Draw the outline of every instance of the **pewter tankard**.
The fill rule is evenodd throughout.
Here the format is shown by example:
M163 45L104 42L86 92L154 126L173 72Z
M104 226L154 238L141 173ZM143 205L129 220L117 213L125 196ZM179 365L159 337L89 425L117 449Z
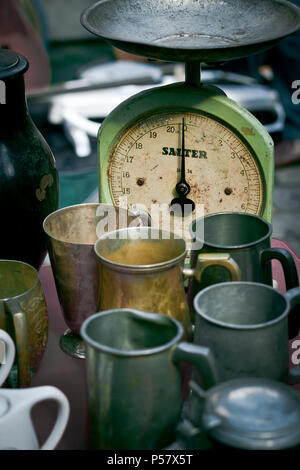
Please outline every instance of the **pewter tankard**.
M205 216L203 219L198 219L193 222L190 227L190 231L193 239L203 245L201 249L193 252L193 260L200 254L205 256L201 257L203 265L207 264L207 273L203 274L201 281L201 288L219 282L224 282L228 280L228 273L217 266L211 266L210 258L216 253L230 253L232 258L236 261L241 271L241 280L246 281L264 283L272 286L271 260L276 259L281 263L284 271L287 286L287 290L299 286L297 271L294 261L291 255L287 250L276 248L271 248L272 226L262 218L251 214L239 213L220 213ZM197 224L204 227L204 238L197 235Z
M203 346L209 347L214 355L216 360L220 381L224 381L244 377L262 377L281 381L300 382L300 371L299 366L289 371L288 366L289 361L288 350L288 316L292 308L300 303L300 287L292 289L284 295L271 287L263 284L246 282L225 282L208 287L198 293L194 300L194 307L196 315L194 343Z
M194 266L197 258L201 260L203 274L200 283L193 279L189 286L189 304L192 308L192 300L201 289L216 283L229 281L228 271L216 264L215 258L223 253L228 253L237 264L240 270L240 280L245 281L263 283L272 286L272 279L271 260L276 259L281 263L284 272L287 291L299 285L297 270L292 256L287 250L271 247L272 226L262 218L251 214L241 213L220 213L208 215L194 221L190 226L190 232L193 239L199 243L202 248L192 252L192 266ZM290 337L295 336L299 331L290 323L291 332Z
M192 380L190 384L192 391L191 397L185 407L184 417L177 428L177 440L164 450L224 450L228 449L253 450L299 450L300 440L300 392L285 384L269 379L247 377L224 382L206 391L202 389Z

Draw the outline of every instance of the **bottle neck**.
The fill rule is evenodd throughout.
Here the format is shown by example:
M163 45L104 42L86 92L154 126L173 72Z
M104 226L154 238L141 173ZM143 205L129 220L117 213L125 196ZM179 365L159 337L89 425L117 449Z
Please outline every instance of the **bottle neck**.
M17 75L0 81L0 98L1 102L0 107L0 133L7 131L13 126L15 128L23 125L28 116L27 106L26 102L24 78L23 75Z

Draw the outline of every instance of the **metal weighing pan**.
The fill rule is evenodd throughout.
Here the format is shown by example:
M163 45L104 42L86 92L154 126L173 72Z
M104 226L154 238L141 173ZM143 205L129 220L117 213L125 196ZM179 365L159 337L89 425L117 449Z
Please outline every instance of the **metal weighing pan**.
M300 29L300 9L293 4L285 0L101 0L85 10L82 15L81 22L86 29L108 41L116 47L131 53L156 59L172 61L193 61L210 62L223 61L244 57L264 50L274 45L286 36Z

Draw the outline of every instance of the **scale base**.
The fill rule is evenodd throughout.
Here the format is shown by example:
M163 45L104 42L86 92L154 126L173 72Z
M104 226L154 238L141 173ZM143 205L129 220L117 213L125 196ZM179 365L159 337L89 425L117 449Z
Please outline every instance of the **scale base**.
M61 337L60 340L60 346L62 350L62 351L71 356L78 359L85 359L85 344L81 337L80 336L75 334L69 329L67 329Z

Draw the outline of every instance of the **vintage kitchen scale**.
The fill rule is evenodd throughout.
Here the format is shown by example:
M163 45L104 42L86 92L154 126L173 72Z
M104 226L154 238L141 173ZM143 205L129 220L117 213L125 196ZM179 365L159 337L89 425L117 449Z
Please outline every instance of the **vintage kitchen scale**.
M188 218L193 217L197 205L204 204L204 214L219 212L247 212L262 216L270 222L272 215L274 160L273 141L261 123L245 109L226 97L223 91L214 86L201 84L199 64L220 62L243 57L266 50L300 28L300 9L285 0L101 0L84 11L81 22L90 31L108 41L114 46L128 52L154 59L186 63L186 82L157 87L138 94L119 105L104 121L99 132L100 186L100 201L119 206L126 199L128 207L143 203L150 213L151 204L164 204L167 213L176 201L180 206L189 202L191 211L185 214Z

